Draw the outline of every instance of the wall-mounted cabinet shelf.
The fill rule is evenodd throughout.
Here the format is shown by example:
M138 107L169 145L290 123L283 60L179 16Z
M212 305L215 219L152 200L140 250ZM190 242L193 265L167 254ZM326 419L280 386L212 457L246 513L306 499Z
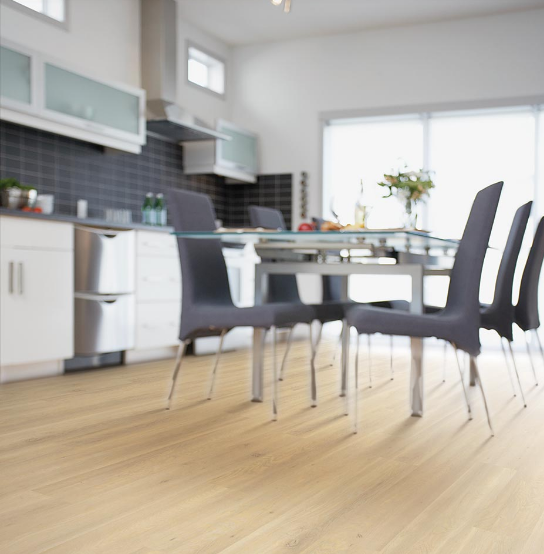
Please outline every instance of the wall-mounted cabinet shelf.
M9 121L117 149L140 154L142 145L146 143L145 90L111 83L92 78L70 67L14 43L2 41L0 47L0 118Z
M186 174L217 174L235 182L256 183L258 172L258 136L229 122L222 120L218 120L216 130L225 135L229 136L231 140L218 140L188 143L184 143L184 169Z

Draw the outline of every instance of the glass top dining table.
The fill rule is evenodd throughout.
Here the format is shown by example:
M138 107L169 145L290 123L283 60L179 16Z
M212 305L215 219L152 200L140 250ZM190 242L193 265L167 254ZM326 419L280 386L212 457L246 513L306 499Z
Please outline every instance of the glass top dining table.
M198 239L220 239L225 242L246 244L251 243L269 244L278 246L278 243L289 244L307 248L323 248L329 250L337 248L346 249L352 249L363 248L367 246L377 246L388 247L403 251L410 250L429 251L430 249L453 250L457 249L459 241L454 239L439 237L423 231L400 229L389 229L375 230L371 229L328 231L299 231L248 229L220 229L212 232L176 232L172 234L179 238Z
M410 308L411 313L423 313L424 303L424 277L431 275L449 276L453 259L459 245L458 240L439 237L423 231L401 229L321 231L294 231L251 229L219 229L213 232L172 232L174 236L181 239L220 239L227 245L240 245L253 244L261 262L255 264L255 304L266 303L268 276L275 274L306 274L340 276L343 300L349 301L349 276L354 275L401 275L411 277L412 289ZM261 354L264 347L265 331L254 329L253 345L252 401L261 402L264 396L264 371ZM424 382L421 366L412 362L409 396L412 416L422 417L424 409ZM340 395L345 396L347 392L350 334L348 326L344 324L342 335L342 356L340 378ZM412 338L411 343L413 361L422 353L422 339Z

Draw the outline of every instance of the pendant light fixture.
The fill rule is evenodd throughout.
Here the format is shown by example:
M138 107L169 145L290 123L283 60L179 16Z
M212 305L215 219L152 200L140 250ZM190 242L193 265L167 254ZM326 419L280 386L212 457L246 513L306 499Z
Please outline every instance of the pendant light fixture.
M275 6L280 6L283 2L284 4L284 11L285 13L289 13L291 9L291 0L271 0L271 3Z

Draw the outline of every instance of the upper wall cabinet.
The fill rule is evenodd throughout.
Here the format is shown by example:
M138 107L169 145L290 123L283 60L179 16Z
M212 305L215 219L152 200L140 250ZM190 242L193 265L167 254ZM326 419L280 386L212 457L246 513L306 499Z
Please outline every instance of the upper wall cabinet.
M231 182L237 182L256 183L258 171L258 136L254 133L241 128L234 124L223 120L218 120L216 130L225 135L229 136L231 140L221 140L184 143L185 173L190 174L206 174L211 173L226 177Z
M31 55L2 46L0 48L0 96L4 99L16 105L24 106L28 108L32 105L32 59Z
M0 118L6 120L129 152L139 153L146 140L145 93L142 89L109 83L92 78L80 72L13 43L2 42L0 53L1 84L0 89Z

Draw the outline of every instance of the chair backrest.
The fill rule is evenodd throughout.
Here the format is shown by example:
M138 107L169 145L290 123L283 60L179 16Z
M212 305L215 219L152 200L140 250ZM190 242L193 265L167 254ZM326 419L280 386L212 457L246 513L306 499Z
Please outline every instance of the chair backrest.
M467 328L467 335L478 341L477 347L479 351L479 340L480 312L479 293L482 269L495 217L503 186L503 182L499 182L480 191L474 201L456 256L450 279L447 302L443 314L455 314L462 318Z
M190 327L190 322L199 305L210 305L233 306L229 284L227 270L222 250L220 239L190 239L178 238L178 246L180 258L182 278L182 301L181 330L180 335L184 341L185 335L185 330ZM169 190L168 195L169 210L175 231L182 232L215 231L215 211L208 195L181 190Z
M520 328L526 331L540 328L538 301L538 293L539 283L544 257L544 217L539 222L537 229L524 270L521 282L518 303L515 309L515 319Z
M280 210L264 207L252 205L248 209L251 227L261 227L265 229L277 229L286 230L286 224L283 215Z
M301 303L296 276L297 275L270 275L268 279L267 303ZM252 227L261 227L265 229L277 229L286 230L285 222L281 211L275 209L257 206L249 206L248 210L249 212L250 223Z

